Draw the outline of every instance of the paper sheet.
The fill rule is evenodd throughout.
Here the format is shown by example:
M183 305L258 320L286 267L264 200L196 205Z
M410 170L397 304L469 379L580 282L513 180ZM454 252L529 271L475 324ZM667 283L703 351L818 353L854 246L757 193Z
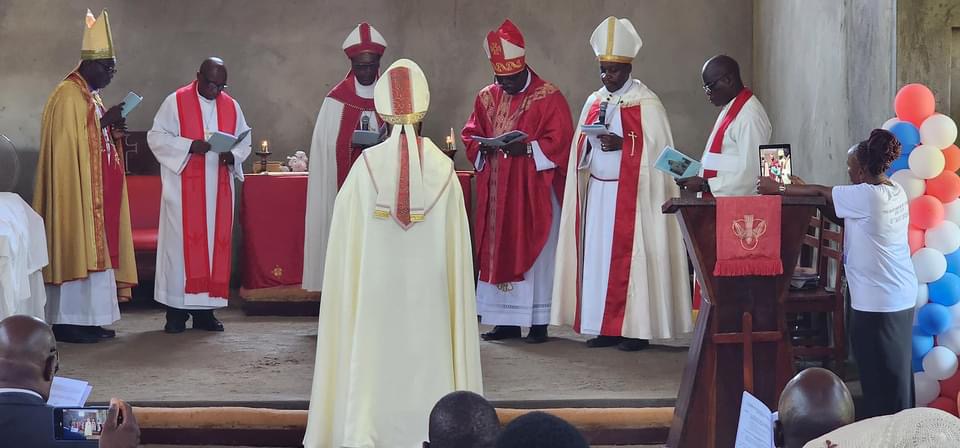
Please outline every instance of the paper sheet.
M735 446L737 448L774 448L774 422L773 415L765 404L748 392L744 391L743 393Z
M61 377L54 377L51 388L49 398L47 404L56 407L83 407L90 395L92 388L86 381L79 380Z

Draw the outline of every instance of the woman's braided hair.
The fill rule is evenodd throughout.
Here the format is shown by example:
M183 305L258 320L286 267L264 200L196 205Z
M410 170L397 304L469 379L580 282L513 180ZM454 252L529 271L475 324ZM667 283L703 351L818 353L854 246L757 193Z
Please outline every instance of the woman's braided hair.
M901 153L901 145L897 138L890 132L882 129L874 129L871 133L868 139L859 143L856 153L857 159L862 168L873 176L877 176L887 171L893 162L899 158Z

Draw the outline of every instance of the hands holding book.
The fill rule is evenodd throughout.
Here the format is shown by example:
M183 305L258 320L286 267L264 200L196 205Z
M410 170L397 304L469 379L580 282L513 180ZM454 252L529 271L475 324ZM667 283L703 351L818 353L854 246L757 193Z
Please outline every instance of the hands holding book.
M699 192L705 192L709 191L709 183L703 178L699 176L694 176L690 177L676 179L676 182L681 189L694 193Z
M189 152L195 154L204 154L210 151L211 147L211 144L205 141L201 140L194 140L191 144Z
M122 102L116 105L115 105L107 110L100 119L100 124L102 128L109 126L113 126L121 123L125 120L122 114L124 103ZM125 122L122 126L125 127Z
M622 150L622 145L623 141L622 137L618 136L614 134L606 134L604 135L600 135L598 138L601 144L601 150L606 152L617 151Z

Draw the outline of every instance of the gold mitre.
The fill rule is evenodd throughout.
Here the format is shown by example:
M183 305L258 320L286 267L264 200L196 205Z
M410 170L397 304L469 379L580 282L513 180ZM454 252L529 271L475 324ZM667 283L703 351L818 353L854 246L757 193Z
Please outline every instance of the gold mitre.
M376 110L386 122L396 125L410 125L420 122L427 112L430 98L428 84L425 76L421 69L414 61L407 59L400 59L393 63L379 79L374 87L374 98Z
M595 30L590 39L590 43L599 61L604 62L631 63L642 46L642 41L633 24L626 18L618 19L612 16L604 20Z
M107 12L104 8L99 18L94 18L92 12L88 9L86 14L85 25L82 42L81 60L111 59L115 57L112 35Z

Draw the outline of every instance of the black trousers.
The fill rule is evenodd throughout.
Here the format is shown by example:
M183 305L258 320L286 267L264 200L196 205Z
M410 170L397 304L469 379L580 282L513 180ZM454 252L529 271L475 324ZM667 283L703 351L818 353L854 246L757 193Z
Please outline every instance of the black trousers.
M914 310L912 309L896 312L868 312L852 310L850 325L851 348L858 367L863 394L864 407L857 409L857 418L861 419L896 413L915 406L912 367L912 331Z

